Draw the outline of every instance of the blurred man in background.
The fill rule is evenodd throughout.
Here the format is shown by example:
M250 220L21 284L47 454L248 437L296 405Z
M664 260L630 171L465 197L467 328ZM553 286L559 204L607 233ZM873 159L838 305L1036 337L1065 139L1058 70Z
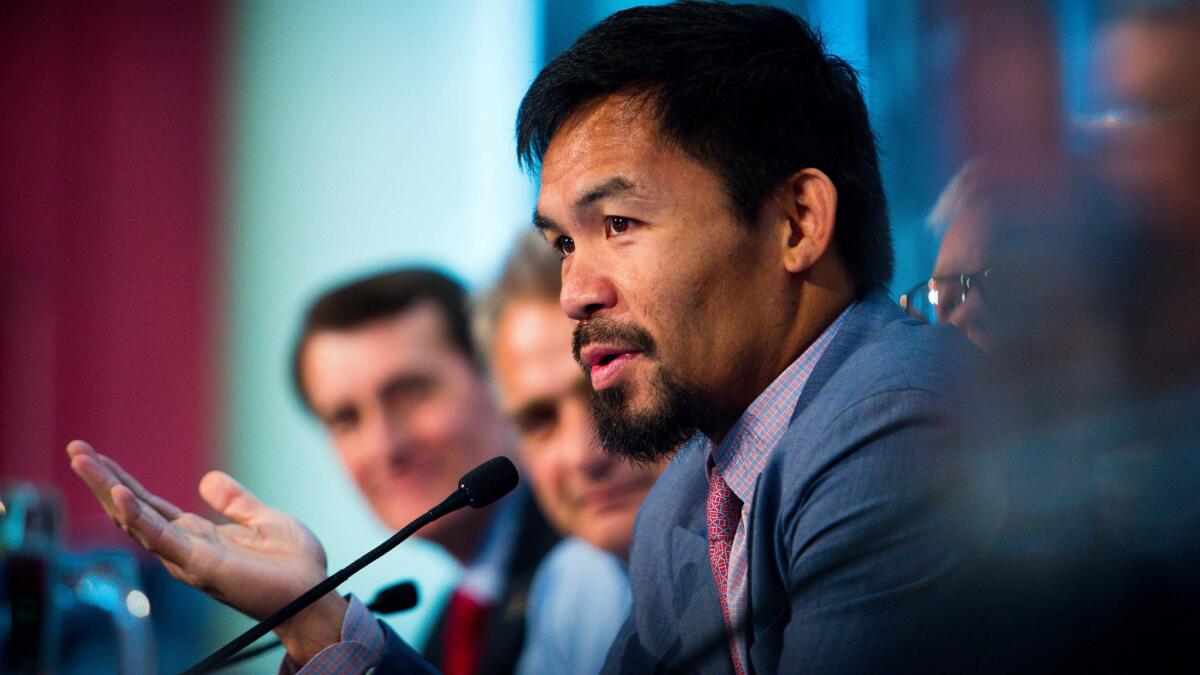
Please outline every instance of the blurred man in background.
M527 645L518 667L520 673L597 673L628 611L631 598L625 564L639 506L663 467L663 463L631 464L603 451L595 435L589 387L571 352L573 321L563 313L559 303L561 258L533 231L519 237L494 288L485 296L478 312L478 335L490 358L502 407L514 422L521 439L522 461L536 498L552 524L569 538L558 544L538 568L531 593Z
M443 273L421 269L404 269L368 277L325 293L308 310L294 352L294 381L299 397L327 430L342 462L377 515L390 529L399 529L452 492L463 474L495 454L513 455L515 443L506 421L496 408L471 339L466 291ZM424 653L449 673L510 673L522 643L524 610L534 568L555 540L536 505L522 492L488 510L463 509L427 525L419 535L445 547L467 569Z
M993 239L996 235L994 224L994 210L990 204L985 164L979 159L966 164L951 181L938 199L928 219L930 228L943 236L931 278L906 291L901 297L901 305L911 314L932 323L947 323L956 327L983 349L988 350L993 343L992 326L993 318L986 299L988 283L993 274L991 267Z

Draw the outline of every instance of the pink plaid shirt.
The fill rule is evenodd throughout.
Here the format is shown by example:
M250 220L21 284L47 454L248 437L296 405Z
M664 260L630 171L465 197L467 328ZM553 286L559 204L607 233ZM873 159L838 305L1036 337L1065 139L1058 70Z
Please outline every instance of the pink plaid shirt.
M744 506L732 543L725 601L729 611L728 627L731 631L744 621L748 588L748 545L746 535L757 479L769 460L772 452L787 431L791 417L803 389L815 366L838 331L851 308L847 308L829 327L751 403L720 444L711 451L708 467L710 476L715 469ZM738 630L734 636L738 657L744 673L749 671L744 635Z
M340 641L321 650L300 672L296 663L286 656L280 666L278 675L294 675L298 672L308 673L364 673L377 664L383 652L385 638L373 615L354 596L349 595L350 605L344 617Z

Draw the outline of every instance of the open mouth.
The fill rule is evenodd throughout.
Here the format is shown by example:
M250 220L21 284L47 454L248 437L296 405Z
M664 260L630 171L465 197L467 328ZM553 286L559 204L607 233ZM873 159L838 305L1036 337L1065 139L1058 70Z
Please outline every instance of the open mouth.
M587 370L593 390L599 390L612 386L628 365L643 354L639 351L609 348L596 348L588 350L583 361L588 364Z
M614 353L612 354L607 354L603 356L597 361L595 365L601 366L605 366L612 362L616 359L623 355L621 354Z

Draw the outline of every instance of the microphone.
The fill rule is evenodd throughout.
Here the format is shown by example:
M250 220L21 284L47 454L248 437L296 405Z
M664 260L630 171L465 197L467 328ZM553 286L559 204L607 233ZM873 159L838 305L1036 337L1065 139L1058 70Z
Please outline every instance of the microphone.
M419 603L419 596L416 585L410 581L405 581L390 586L378 592L372 601L367 605L367 609L375 613L386 615L393 614L413 608Z
M328 577L191 668L185 671L183 675L197 675L211 671L249 645L333 590L351 576L395 547L425 525L452 512L468 506L478 509L488 506L515 488L519 480L517 470L509 459L501 456L490 459L467 473L460 480L458 489L437 505L411 522L387 540L334 574Z
M416 586L412 581L404 581L388 587L378 592L372 601L367 605L367 609L378 614L387 615L411 609L418 604L418 594ZM237 664L256 657L281 645L280 640L273 640L265 644L247 650L219 664L213 670L223 670Z

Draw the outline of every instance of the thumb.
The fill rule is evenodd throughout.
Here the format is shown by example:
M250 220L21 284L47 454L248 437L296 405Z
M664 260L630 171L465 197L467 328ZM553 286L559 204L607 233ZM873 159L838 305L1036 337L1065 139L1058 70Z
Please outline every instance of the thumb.
M256 497L237 481L227 474L219 471L210 471L200 480L199 489L201 497L213 508L227 518L245 526L252 520L259 517L267 511L267 507Z

